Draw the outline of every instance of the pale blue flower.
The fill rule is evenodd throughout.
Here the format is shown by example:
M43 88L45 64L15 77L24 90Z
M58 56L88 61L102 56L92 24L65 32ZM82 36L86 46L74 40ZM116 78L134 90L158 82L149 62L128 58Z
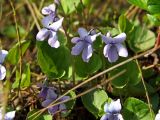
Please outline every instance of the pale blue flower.
M48 38L48 43L51 47L56 48L58 48L60 46L60 42L58 41L57 32L61 27L62 26L63 18L60 19L56 17L53 19L52 15L50 15L48 16L43 18L42 23L44 27L44 28L41 29L38 33L36 37L37 40L39 41L43 41Z
M117 61L119 56L123 57L127 57L128 56L128 52L126 48L122 45L122 43L126 38L126 34L124 33L122 33L112 38L110 35L110 33L107 33L106 37L105 35L102 35L102 39L106 44L104 48L103 53L106 58L108 58L109 62L115 62Z
M2 65L8 53L8 51L4 50L0 50L0 80L3 80L5 78L6 74L6 68Z
M119 98L118 100L114 101L113 100L110 104L106 103L104 106L104 111L107 113L103 115L100 120L123 120L123 118L121 114L120 115L121 105Z
M6 113L5 112L4 119L5 120L14 120L15 115L16 111L11 111ZM0 120L2 119L2 108L0 108Z
M92 55L93 51L92 45L94 41L95 41L97 36L101 34L100 33L96 34L97 33L93 30L92 30L89 32L87 32L87 30L83 28L79 28L78 31L78 32L80 36L81 37L76 37L72 38L71 42L76 44L72 49L71 54L74 55L79 55L82 51L82 58L84 62L89 62L90 59Z

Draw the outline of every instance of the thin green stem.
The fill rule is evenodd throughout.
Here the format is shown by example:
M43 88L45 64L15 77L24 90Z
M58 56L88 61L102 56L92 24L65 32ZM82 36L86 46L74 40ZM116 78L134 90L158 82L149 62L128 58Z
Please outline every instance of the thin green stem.
M143 84L146 95L147 100L149 109L150 110L151 118L154 119L153 116L152 111L152 107L150 101L149 95L147 89L143 76L142 71L139 64L137 58L136 61L140 74L142 83Z
M20 37L19 30L17 22L16 13L14 6L11 0L10 0L10 4L12 8L14 20L16 29L18 43L20 56L19 63L19 68L20 78L18 88L18 94L21 99L20 95L21 96L20 90L20 86L22 77L22 52L21 41Z

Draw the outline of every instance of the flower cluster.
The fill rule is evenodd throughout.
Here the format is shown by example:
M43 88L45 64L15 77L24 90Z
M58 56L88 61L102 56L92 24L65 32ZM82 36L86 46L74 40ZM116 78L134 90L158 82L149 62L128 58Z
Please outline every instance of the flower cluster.
M102 35L101 33L97 33L94 31L87 32L84 28L80 28L79 27L78 32L80 36L81 37L73 37L71 41L76 44L72 49L71 55L79 55L82 51L82 58L84 62L88 62L92 55L93 51L93 43L96 39L97 36L101 35L102 39L105 43L106 44L104 48L103 53L106 58L108 58L108 61L112 63L112 62L116 62L118 60L118 56L125 57L129 56L128 55L127 49L122 45L122 43L126 38L126 34L124 33L122 33L118 35L113 38L110 35L110 33L107 33L107 35Z
M44 15L48 15L46 16L42 19L42 23L43 27L38 33L36 37L37 40L39 41L43 41L48 38L48 43L51 47L56 48L58 48L60 46L60 42L58 41L57 32L61 27L62 26L63 18L61 18L57 17L56 12L56 8L54 4L49 5L48 7L44 7L42 10L42 14Z
M112 62L116 62L118 60L118 56L125 57L129 56L128 55L128 53L126 49L122 44L122 42L126 39L126 35L125 33L121 33L121 34L117 36L112 38L108 32L107 35L103 35L100 33L96 33L94 29L89 31L89 32L84 28L79 28L78 31L80 37L76 37L72 38L71 42L75 44L76 44L72 49L71 54L74 55L80 55L78 54L82 53L82 58L84 62L89 62L90 58L92 57L93 51L93 43L96 39L97 36L101 35L102 39L106 44L103 51L105 57L109 59L107 60L112 63ZM43 18L42 22L43 28L38 33L36 37L36 39L40 41L44 41L47 37L48 39L48 43L51 47L56 48L57 48L60 46L60 42L58 41L57 32L60 28L62 26L63 18L60 19L56 14L56 8L55 4L52 4L47 7L44 7L42 10L42 14L47 16ZM59 5L59 1L56 0L55 3Z
M104 111L107 113L103 115L100 120L123 120L123 118L121 114L120 115L121 105L119 98L118 100L114 101L113 100L110 104L106 103L104 106Z
M48 87L45 85L43 85L39 95L39 97L43 99L42 105L43 107L47 107L54 101L58 98L58 96L56 92L56 89L52 87ZM65 104L61 103L63 104L58 105L48 108L48 112L53 115L58 111L61 111L62 113L66 113L67 111ZM65 96L61 98L58 102L61 102L69 99L71 97L67 96Z
M11 112L7 112L4 116L4 120L14 120L15 115L16 111L9 111ZM0 120L2 120L2 115L3 117L2 113L3 114L2 110L3 112L3 108L0 108Z
M0 80L3 80L5 78L6 74L6 70L4 66L2 65L4 61L6 56L8 53L8 51L4 50L0 50Z

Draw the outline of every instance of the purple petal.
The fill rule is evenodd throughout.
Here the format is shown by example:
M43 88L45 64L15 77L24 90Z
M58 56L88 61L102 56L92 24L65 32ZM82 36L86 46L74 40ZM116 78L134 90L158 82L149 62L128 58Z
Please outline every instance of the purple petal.
M54 48L58 48L60 46L60 42L58 41L57 34L56 32L51 32L48 40L48 44L52 47Z
M5 78L6 74L6 70L4 66L0 65L0 80L3 80Z
M93 49L92 50L92 45L91 44L87 44L85 48L83 50L82 54L82 58L84 62L89 62L89 60L92 55Z
M60 101L64 101L70 99L70 97L68 96L63 96L60 100Z
M104 114L101 118L100 120L111 120L109 118L109 114Z
M94 42L99 35L101 35L101 33L98 33L91 36L92 43L93 42Z
M42 14L46 15L54 13L56 9L55 4L52 4L47 7L42 8Z
M108 51L108 61L112 63L112 62L116 62L118 60L118 56L117 49L115 45L113 45L109 48L111 49L108 49L107 53Z
M48 108L48 112L53 115L59 110L59 105L58 105Z
M108 34L106 36L102 35L102 40L107 44L112 43L116 44L114 43L122 43L126 38L126 34L124 33L122 33L113 38L111 36L110 38L110 33L106 33Z
M109 104L108 108L106 109L108 113L109 112L109 113L113 113L116 114L116 113L119 113L121 109L121 103L120 103L120 99L117 100L116 101L113 101ZM108 109L108 110L107 109Z
M97 39L95 38L101 34L99 32L98 34L92 35L88 35L86 38L87 42L92 43Z
M74 55L79 55L80 54L84 47L84 42L81 41L77 43L72 49L71 54Z
M49 27L52 23L53 25L54 17L53 15L49 15L45 17L42 19L42 25L47 28L49 28Z
M42 102L42 106L45 107L46 107L52 103L54 101L50 99L46 99L46 100Z
M127 57L128 56L128 52L127 49L121 44L120 43L116 44L116 45L118 52L119 56L123 57Z
M126 38L126 34L124 33L122 33L113 38L116 43L122 43Z
M42 41L46 39L48 37L49 33L50 32L46 29L44 28L42 29L37 33L36 38L38 41Z
M0 50L0 64L1 64L4 62L6 55L7 57L8 51L4 50Z
M10 111L12 112L7 112L4 117L5 120L13 120L15 116L16 111Z
M103 53L105 57L108 57L108 51L109 51L111 46L113 46L111 44L107 44L107 46L106 44L103 50Z
M83 28L79 28L78 31L79 34L81 38L85 38L83 37L88 36L88 34L87 30Z
M49 88L47 87L42 87L42 88L38 96L39 97L45 99L46 99L47 93Z
M100 120L122 120L124 120L119 117L117 116L120 114L112 114L108 113L104 115L103 115ZM121 119L119 119L119 118L120 118Z
M81 39L79 37L75 37L71 39L72 44L73 43L76 43L80 41Z
M109 43L107 37L105 35L101 35L103 41L107 44Z
M56 94L54 89L50 88L49 87L47 94L47 99L52 99L53 102L57 97L57 94Z
M65 114L67 111L65 104L60 104L59 106L59 110L61 110L61 112Z
M62 18L57 21L53 23L49 26L49 29L51 29L55 31L58 31L62 25L63 19L65 18Z

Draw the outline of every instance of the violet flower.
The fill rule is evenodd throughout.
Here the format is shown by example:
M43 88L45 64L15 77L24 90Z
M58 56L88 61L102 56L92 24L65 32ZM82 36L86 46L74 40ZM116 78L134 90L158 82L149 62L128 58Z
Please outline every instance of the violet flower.
M160 109L157 115L156 114L155 120L160 120Z
M6 74L6 68L2 65L4 61L6 56L8 53L8 51L4 50L0 50L0 80L3 80L5 78Z
M43 107L48 107L52 102L58 98L58 96L55 92L55 89L49 88L47 92L46 100L43 101L42 104ZM58 111L62 111L60 112L65 113L66 112L66 108L65 104L62 104L58 105L48 108L48 112L53 115ZM59 102L69 99L69 96L65 96L63 97L59 100Z
M63 18L60 19L56 17L52 18L54 17L51 15L48 16L43 18L42 23L44 27L44 28L41 29L38 33L36 37L37 40L39 41L43 41L48 38L50 39L48 39L48 43L51 47L55 48L58 48L60 46L60 42L58 41L57 32L60 28L62 26Z
M78 31L78 32L80 36L81 37L76 37L72 38L71 42L76 44L72 49L71 54L74 55L79 55L82 51L82 58L84 62L89 62L90 59L92 55L93 51L92 45L94 41L95 41L97 36L101 34L100 33L96 34L97 33L93 30L92 30L89 32L87 32L87 30L83 28L79 28Z
M107 113L103 115L100 120L123 120L123 118L121 114L120 115L121 105L119 98L118 100L114 101L113 100L110 104L106 103L104 106L104 111Z
M49 15L56 16L56 8L55 4L52 4L46 7L42 8L42 14L45 15Z
M15 116L16 111L11 111L6 113L5 112L4 119L5 120L13 120ZM0 108L0 120L2 119L2 108Z
M119 56L123 57L127 57L128 56L128 52L126 48L122 45L122 43L126 38L126 34L124 33L122 33L112 38L111 36L110 38L110 33L109 34L108 32L106 36L102 35L102 39L106 44L104 48L103 53L106 58L108 58L109 62L115 62L117 61Z

